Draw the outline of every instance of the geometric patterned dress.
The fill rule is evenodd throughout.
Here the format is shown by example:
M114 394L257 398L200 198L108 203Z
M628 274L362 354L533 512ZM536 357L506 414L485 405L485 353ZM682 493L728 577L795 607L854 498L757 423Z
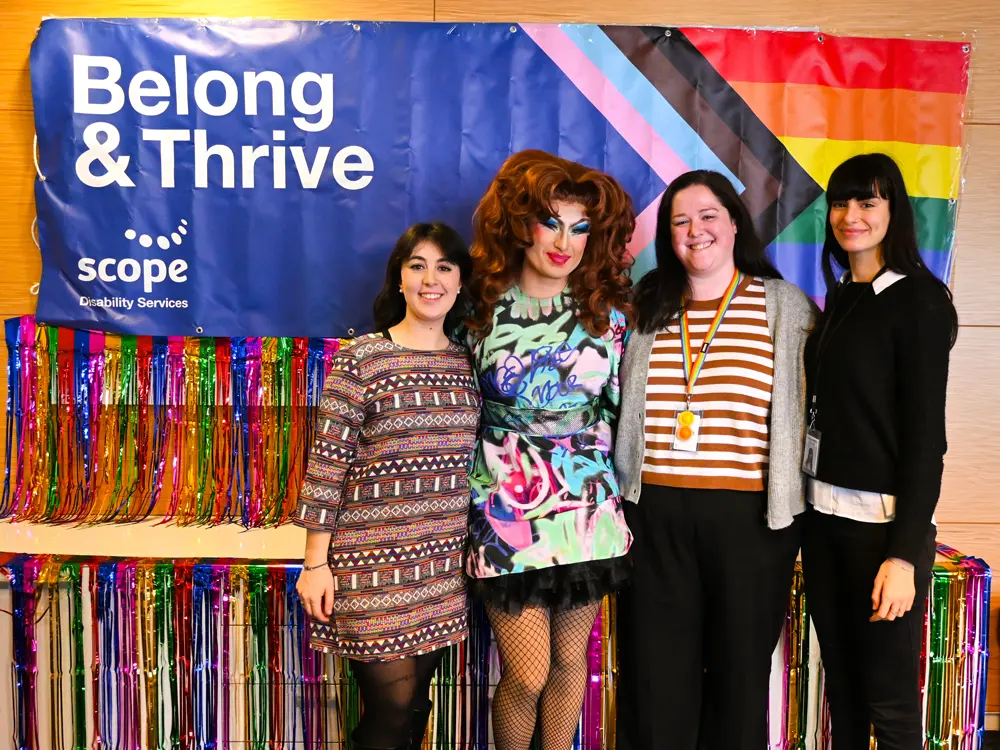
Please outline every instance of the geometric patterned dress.
M469 473L481 408L467 348L456 343L441 351L408 350L381 334L368 334L348 343L336 354L323 388L315 437L293 521L301 527L332 532L329 560L335 579L334 616L330 623L310 621L310 646L361 661L385 661L429 652L462 641L467 635L467 600L463 566L469 511Z

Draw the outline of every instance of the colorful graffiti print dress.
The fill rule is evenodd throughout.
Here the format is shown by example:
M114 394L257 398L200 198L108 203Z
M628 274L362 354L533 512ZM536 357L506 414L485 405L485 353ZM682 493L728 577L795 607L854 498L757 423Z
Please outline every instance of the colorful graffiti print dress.
M575 302L567 292L551 299L528 298L515 286L496 304L493 330L483 340L468 339L483 402L480 437L471 475L470 548L465 569L474 580L474 592L488 603L517 613L526 603L566 610L598 600L619 586L627 576L624 558L632 539L623 517L620 494L610 455L620 399L618 369L626 333L626 318L614 309L610 329L603 337L592 336L578 322Z

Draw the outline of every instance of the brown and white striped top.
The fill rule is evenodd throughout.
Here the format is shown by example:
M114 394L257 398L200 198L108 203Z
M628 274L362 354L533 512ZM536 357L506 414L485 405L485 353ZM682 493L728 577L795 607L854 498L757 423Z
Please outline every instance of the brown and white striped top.
M657 334L651 352L646 391L645 447L642 482L676 487L763 491L769 452L768 426L773 378L773 348L766 317L765 288L760 278L744 278L714 339L694 389L691 409L702 413L697 453L671 450L677 413L685 408L685 384L678 322ZM689 302L688 313L692 357L696 356L721 300Z

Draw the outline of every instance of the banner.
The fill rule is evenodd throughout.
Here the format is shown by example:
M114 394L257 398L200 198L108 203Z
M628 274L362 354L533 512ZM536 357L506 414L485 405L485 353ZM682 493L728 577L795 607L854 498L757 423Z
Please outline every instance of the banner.
M125 334L164 336L344 337L369 330L372 299L382 283L384 264L396 238L413 222L445 220L469 238L472 211L503 160L512 152L535 147L608 171L630 192L639 218L630 249L636 258L634 278L651 268L657 201L671 179L690 168L716 169L731 179L745 199L780 270L815 298L825 292L817 259L825 222L824 186L835 165L857 152L887 151L900 163L917 211L922 253L935 274L948 278L960 180L963 112L968 82L969 46L950 42L847 38L804 32L578 25L51 19L43 22L30 57L38 145L36 195L43 268L38 307L39 322Z

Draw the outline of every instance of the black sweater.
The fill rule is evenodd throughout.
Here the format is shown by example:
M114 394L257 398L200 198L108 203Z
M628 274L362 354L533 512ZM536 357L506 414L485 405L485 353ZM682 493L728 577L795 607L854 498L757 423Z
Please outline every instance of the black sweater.
M922 553L940 492L946 446L945 406L952 325L950 302L942 288L931 277L907 276L874 293L873 283L843 282L828 293L825 310L829 311L809 339L805 351L809 399L816 395L816 427L821 433L817 479L840 487L896 495L896 516L890 527L888 556L915 563ZM824 326L829 328L821 344Z

